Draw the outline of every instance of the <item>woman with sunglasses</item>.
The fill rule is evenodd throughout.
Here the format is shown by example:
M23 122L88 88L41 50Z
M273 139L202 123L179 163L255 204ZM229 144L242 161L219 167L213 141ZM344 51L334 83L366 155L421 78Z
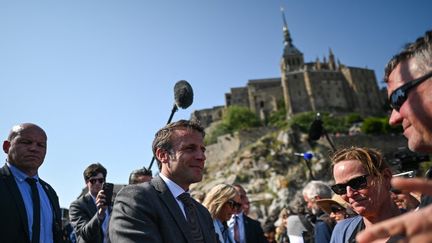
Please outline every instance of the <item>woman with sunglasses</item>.
M232 185L226 184L219 184L214 187L209 191L204 200L203 204L209 211L213 219L215 230L221 243L235 243L234 240L229 233L227 222L236 211L241 208L241 202L240 195L237 191Z
M355 242L355 237L357 233L379 222L396 216L402 214L392 199L390 194L392 173L389 166L385 162L379 152L373 149L367 148L352 147L339 150L332 156L333 174L336 185L330 186L334 192L342 197L352 208L358 215L340 222L336 226L332 234L331 242L337 243L348 242ZM385 239L385 241L398 239L397 236L391 239Z
M351 208L347 202L343 200L341 196L334 194L331 199L320 199L316 201L317 204L323 211L329 215L330 219L335 221L337 223L345 219L353 216L358 214L353 212Z

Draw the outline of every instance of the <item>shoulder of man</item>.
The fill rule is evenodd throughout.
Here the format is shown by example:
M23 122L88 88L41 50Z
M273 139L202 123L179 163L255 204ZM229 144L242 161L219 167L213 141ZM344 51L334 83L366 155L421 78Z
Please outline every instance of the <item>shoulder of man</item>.
M0 175L3 176L10 176L11 174L6 164L0 168Z
M259 221L252 218L248 216L243 214L243 219L245 223L248 223L255 226L260 226L258 227L262 228L261 225L261 223Z

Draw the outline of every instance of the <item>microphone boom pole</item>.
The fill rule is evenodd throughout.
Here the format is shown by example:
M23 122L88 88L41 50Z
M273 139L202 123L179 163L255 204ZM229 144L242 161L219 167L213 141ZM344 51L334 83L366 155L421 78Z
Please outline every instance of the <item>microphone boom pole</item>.
M171 123L174 113L178 111L178 107L185 109L189 107L193 102L193 91L191 86L188 82L184 80L180 80L175 84L174 89L174 94L175 102L168 120L166 124L167 124ZM148 170L150 170L154 162L155 158L154 155L151 160L149 167L148 165Z

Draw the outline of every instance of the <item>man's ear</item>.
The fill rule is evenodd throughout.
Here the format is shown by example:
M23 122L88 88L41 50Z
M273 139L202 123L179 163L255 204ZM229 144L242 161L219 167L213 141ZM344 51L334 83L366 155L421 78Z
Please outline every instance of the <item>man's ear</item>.
M155 154L157 159L162 163L168 163L169 159L169 154L167 150L161 148L157 148Z
M3 150L7 155L10 147L10 142L7 140L6 139L3 143Z

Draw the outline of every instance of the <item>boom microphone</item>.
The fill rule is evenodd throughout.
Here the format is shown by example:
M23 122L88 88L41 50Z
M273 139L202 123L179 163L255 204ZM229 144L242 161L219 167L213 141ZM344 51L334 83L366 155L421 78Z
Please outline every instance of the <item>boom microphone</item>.
M174 89L174 95L176 106L181 108L184 109L188 108L193 102L193 91L191 86L188 82L184 80L180 80L175 84Z
M188 82L184 80L180 80L175 84L174 89L174 98L175 102L172 109L171 113L167 122L168 125L171 121L175 112L178 111L178 107L185 109L189 107L193 102L193 90L191 86ZM153 156L149 166L148 165L148 170L150 170L154 162L155 158L154 156Z
M314 141L319 140L323 133L323 123L320 117L320 113L317 113L317 115L315 119L310 126L309 131L309 140L313 140Z

